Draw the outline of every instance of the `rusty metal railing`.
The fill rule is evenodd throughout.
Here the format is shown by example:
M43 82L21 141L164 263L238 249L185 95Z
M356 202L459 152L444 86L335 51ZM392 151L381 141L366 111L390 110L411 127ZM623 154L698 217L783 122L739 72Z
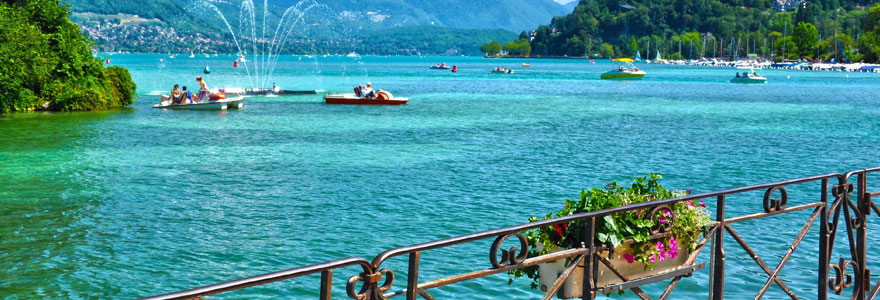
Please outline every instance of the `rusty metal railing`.
M360 300L378 300L403 295L409 300L434 299L427 290L460 282L562 259L572 259L570 264L552 286L547 288L544 299L552 298L565 280L580 263L584 266L583 299L592 299L599 293L629 290L642 299L652 299L639 286L672 279L658 299L666 299L681 279L702 269L705 264L695 264L698 254L711 241L709 299L724 299L726 253L725 248L725 236L731 237L768 276L755 298L761 299L772 285L776 284L784 293L793 299L800 299L778 276L818 218L820 223L818 241L816 299L827 300L829 290L839 295L851 287L853 300L877 299L880 288L880 280L872 286L870 272L867 266L867 218L872 210L880 216L880 208L870 199L880 194L867 191L867 175L880 171L879 167L838 174L834 173L742 187L641 203L599 211L584 213L448 238L384 251L370 261L360 258L348 258L245 278L173 293L144 298L152 300L167 299L192 299L313 274L320 273L320 300L331 300L333 270L359 264L364 271L347 279L346 293L349 298ZM682 201L707 199L716 198L715 221L710 224L685 263L685 268L644 279L631 280L615 268L600 252L608 249L608 245L597 244L593 235L597 218L621 212L646 209L650 211ZM804 210L813 210L804 225L778 264L772 270L737 232L732 225L740 222L783 215ZM490 267L431 281L421 281L419 275L421 252L495 238L489 253ZM582 220L587 225L584 246L534 257L528 257L528 243L522 231ZM764 190L762 211L755 213L731 217L726 217L726 200L729 195ZM788 207L788 186L818 183L820 192L815 201ZM408 255L407 279L405 288L392 290L395 278L393 270L381 267L388 259ZM831 259L842 213L848 240L849 257L832 264ZM595 274L600 263L610 270L624 282L611 286L597 287ZM501 243L510 238L517 238L520 248L501 249ZM849 182L854 176L857 182Z

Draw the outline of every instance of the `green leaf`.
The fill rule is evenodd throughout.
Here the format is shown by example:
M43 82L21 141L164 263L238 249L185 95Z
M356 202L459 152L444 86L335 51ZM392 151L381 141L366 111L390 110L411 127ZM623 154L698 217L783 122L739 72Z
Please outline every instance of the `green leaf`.
M608 234L600 232L597 235L599 241L604 243L608 241Z
M615 232L619 230L618 229L616 223L614 219L611 215L606 215L608 216L603 217L604 222L605 220L606 228L607 228Z

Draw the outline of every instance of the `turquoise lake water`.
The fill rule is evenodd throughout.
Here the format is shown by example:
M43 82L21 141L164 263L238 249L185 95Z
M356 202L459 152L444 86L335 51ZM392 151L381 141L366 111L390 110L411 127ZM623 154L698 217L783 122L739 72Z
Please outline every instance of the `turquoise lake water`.
M106 112L8 114L0 118L0 299L128 299L157 294L350 256L370 258L387 249L527 222L527 218L555 210L585 187L598 187L651 172L663 174L665 187L701 192L812 175L880 166L880 74L763 70L767 85L740 85L727 83L737 70L725 68L643 65L648 76L642 81L601 81L598 75L610 67L606 60L591 64L581 60L532 60L530 69L518 66L526 60L498 60L463 57L282 57L272 80L285 89L345 92L365 81L411 100L401 107L327 106L319 95L248 98L244 110L224 112L169 111L150 108L175 83L197 87L194 77L203 75L210 86L248 87L242 70L232 68L233 57L167 59L160 55L112 55L111 63L130 69L141 96L133 107ZM776 265L810 213L806 211L733 226L772 268ZM420 278L425 281L489 267L489 240L422 253ZM438 299L535 299L541 296L523 278L508 286L508 275L503 274L428 291ZM816 298L817 230L814 226L780 276L802 299ZM726 293L729 299L752 298L767 277L729 236ZM217 296L208 299L317 299L319 276L309 276ZM681 282L671 299L707 299L708 268ZM728 198L727 216L760 212L762 191ZM819 200L819 183L791 189L789 206ZM343 299L346 278L361 271L350 267L334 273L334 298ZM406 287L406 256L385 263L398 274L394 289ZM869 241L880 242L880 218L871 217ZM428 70L428 66L443 62L458 65L459 72ZM498 65L516 69L513 75L492 75L489 71ZM846 251L844 234L840 234L833 262ZM765 299L786 299L786 295L773 285ZM869 256L880 257L880 250L869 247ZM659 296L660 285L645 290ZM214 73L200 74L206 64ZM879 261L868 264L877 271Z

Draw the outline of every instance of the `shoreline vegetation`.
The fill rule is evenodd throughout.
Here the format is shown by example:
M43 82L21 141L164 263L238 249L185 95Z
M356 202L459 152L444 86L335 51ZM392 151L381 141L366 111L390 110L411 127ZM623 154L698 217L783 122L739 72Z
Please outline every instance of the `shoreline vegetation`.
M612 0L582 1L570 15L553 18L549 25L541 25L536 30L523 31L515 41L502 44L494 40L482 45L481 50L488 56L504 55L518 57L580 57L601 58L634 57L639 52L644 59L653 59L659 51L664 59L678 60L709 58L720 58L728 60L761 58L770 61L806 60L811 62L872 63L880 61L880 3L860 0L772 1L748 0L732 3L716 0L696 2L681 0L652 1L636 0L624 5Z
M70 10L67 6L61 5L58 0L25 0L0 3L0 52L0 113L31 111L89 111L128 106L134 102L136 85L132 80L129 71L121 67L103 67L101 62L93 57L89 48L95 44L85 37L79 27L69 20Z

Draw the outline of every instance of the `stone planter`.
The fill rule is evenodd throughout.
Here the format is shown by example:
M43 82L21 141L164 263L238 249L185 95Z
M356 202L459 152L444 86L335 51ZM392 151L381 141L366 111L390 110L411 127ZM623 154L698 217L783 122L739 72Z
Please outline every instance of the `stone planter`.
M686 248L680 248L677 258L668 258L661 262L656 262L653 270L644 270L645 265L637 261L630 264L622 257L625 253L633 253L628 245L623 245L615 249L614 255L609 260L613 266L630 280L638 279L679 269L683 266L690 253ZM559 299L580 298L583 294L584 266L582 262L564 282L556 294ZM563 260L557 260L539 265L539 286L542 291L547 291L566 268L568 264ZM596 274L597 288L622 283L621 279L602 263L597 261L598 267L598 273ZM598 255L608 258L608 251L602 251Z

